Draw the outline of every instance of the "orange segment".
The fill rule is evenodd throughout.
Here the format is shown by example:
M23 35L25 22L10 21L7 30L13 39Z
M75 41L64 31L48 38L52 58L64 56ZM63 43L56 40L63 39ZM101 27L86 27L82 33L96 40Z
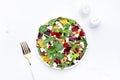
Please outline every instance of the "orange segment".
M67 24L67 19L60 19L60 21L63 25L66 24Z
M65 40L63 39L59 39L57 40L61 43L64 43Z
M44 44L42 39L38 39L38 43L41 48L44 48L45 46L45 44Z
M42 58L45 62L50 63L52 60L50 58L46 56L42 56Z

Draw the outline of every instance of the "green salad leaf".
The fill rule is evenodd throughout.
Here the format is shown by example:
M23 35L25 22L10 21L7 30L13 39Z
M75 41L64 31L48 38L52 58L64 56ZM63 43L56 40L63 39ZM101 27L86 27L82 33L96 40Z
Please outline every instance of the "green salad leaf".
M47 53L47 55L50 59L52 57L53 59L53 55L57 52L53 49L54 50L51 49L47 50L49 49L46 49Z
M50 36L47 36L47 37L44 41L45 44L53 40L54 40L54 38Z
M49 21L48 24L49 26L53 26L55 24L56 20L57 19L53 19Z
M61 17L56 18L59 20L60 19L64 19Z
M37 48L39 53L40 55L41 53L41 52L40 48Z
M88 43L87 44L86 38L83 38L84 45L83 52L84 53L86 51Z
M70 35L72 32L71 30L64 30L65 35L66 37Z
M63 45L57 41L56 40L53 44L56 50L59 51L63 49Z
M62 59L64 56L64 54L59 52L56 54L55 53L55 58L57 58Z
M65 38L65 36L63 32L60 37L60 38L64 39L62 38Z
M65 30L61 30L62 34L60 37L62 38L69 37L67 36L71 35L72 31L67 29L63 29Z
M72 42L68 42L69 45L72 46L75 44Z
M60 30L56 28L54 30L53 28L54 32L60 32Z
M50 67L54 67L53 66L54 61L53 61L49 63Z
M62 71L65 67L69 66L67 64L63 63L62 63L57 66L61 68Z
M64 26L63 24L64 29L69 29L70 25L69 24L65 24Z
M63 45L62 44L58 44L56 47L56 51L57 49L58 51L63 49Z
M47 31L47 25L42 25L41 27L40 25L39 32L43 34L44 33Z
M75 54L70 54L70 56L73 62L77 57L81 56L78 54L73 53Z
M73 50L79 47L77 44L74 44L71 49L72 50Z
M77 23L76 21L72 19L68 19L68 23L69 21L70 25L73 25Z

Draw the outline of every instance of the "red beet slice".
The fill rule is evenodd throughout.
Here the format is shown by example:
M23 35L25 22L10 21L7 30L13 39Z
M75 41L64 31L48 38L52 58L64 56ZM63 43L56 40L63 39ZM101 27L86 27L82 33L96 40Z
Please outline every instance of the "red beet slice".
M81 36L85 36L85 32L82 30L81 30L79 35Z
M61 62L61 60L57 58L56 57L55 62L56 64L60 64Z
M74 32L78 31L79 27L77 26L73 26L72 29L73 33Z

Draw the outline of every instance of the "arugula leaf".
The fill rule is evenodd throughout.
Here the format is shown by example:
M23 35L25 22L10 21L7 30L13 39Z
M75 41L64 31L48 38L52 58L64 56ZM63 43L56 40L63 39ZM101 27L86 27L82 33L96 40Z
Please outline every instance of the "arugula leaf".
M49 63L50 67L53 67L53 63L55 63L53 61Z
M51 46L49 50L53 51L54 49L55 51L55 47L53 46Z
M85 48L88 44L85 37L84 39L83 37L83 41L85 45Z
M72 19L68 19L68 23L69 21L70 25L73 25L77 23L76 21Z
M66 66L66 64L61 64L61 69L63 70Z
M50 59L52 56L51 52L47 51L47 55Z
M80 54L77 54L73 53L75 54L70 54L70 56L72 59L73 62L78 56L79 58Z
M62 32L63 30L64 29L60 28L59 31Z
M62 70L68 65L64 63L60 63L62 64L58 64L58 67L62 69L60 70Z
M71 49L71 50L75 50L73 49L80 47L78 45L74 44Z
M49 37L45 39L44 42L45 44L53 40L54 40L54 38L50 36L46 36Z
M53 46L56 47L57 46L59 42L58 41L54 41Z
M64 29L69 29L70 25L69 24L65 24L64 26L63 24Z
M64 30L65 36L69 36L72 32L71 30Z
M59 55L54 46L51 46L50 49L46 48L47 54L48 57L52 59L53 62L55 59L56 58L62 58L62 55L60 53Z
M50 59L52 57L53 59L53 57L56 52L55 50L50 50L46 49L47 53L47 55Z
M54 32L60 32L60 30L55 28L54 27Z
M41 51L39 47L38 50L39 54L41 54Z
M54 48L55 46L56 51L59 51L63 49L63 45L57 41L56 40L53 44Z
M64 19L62 17L58 17L57 19Z
M55 54L55 58L57 58L62 59L64 56L64 54L59 52Z
M61 70L62 70L66 67L69 67L69 64L63 63L61 64L60 65Z
M49 26L53 26L55 23L56 19L53 19L49 21L48 24Z
M79 40L74 43L79 44L80 44L80 40Z
M43 33L47 31L47 25L42 25L41 27L40 25L39 32L43 34Z
M84 53L86 51L88 43L87 44L86 38L83 38L84 45L83 52Z
M68 42L69 45L72 46L75 44L72 42Z
M46 49L47 53L49 53L51 55L57 52L53 49L55 49L52 45L50 49Z
M70 34L71 33L73 32L70 30L65 30L65 32Z
M65 36L63 32L60 37L61 38L65 38Z
M66 29L61 31L62 33L63 34L59 37L64 38L70 35L72 32L71 30Z
M56 50L58 50L58 51L63 49L63 45L59 43L58 45L57 43Z

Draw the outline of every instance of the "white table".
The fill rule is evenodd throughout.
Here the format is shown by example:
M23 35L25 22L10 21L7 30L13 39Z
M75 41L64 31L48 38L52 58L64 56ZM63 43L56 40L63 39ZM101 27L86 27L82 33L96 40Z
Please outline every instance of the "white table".
M36 79L41 80L95 80L120 80L120 45L120 12L119 6L120 1L118 0L86 0L86 2L84 2L80 0L30 0L1 0L0 3L0 80L32 80L32 76L26 59L24 59L19 43L24 40L27 41L32 51L33 58L32 59L32 69ZM60 16L65 17L72 18L78 21L86 32L88 43L88 48L87 52L82 59L80 64L76 66L76 67L69 70L60 71L52 69L43 64L40 60L37 51L35 44L39 26L43 24L50 19L53 18L59 17ZM98 27L93 29L89 28L89 24L90 18L95 17L93 16L97 16L101 18L101 23ZM87 16L82 16L79 12L81 5L83 4L86 3L90 5L91 9L91 13Z

